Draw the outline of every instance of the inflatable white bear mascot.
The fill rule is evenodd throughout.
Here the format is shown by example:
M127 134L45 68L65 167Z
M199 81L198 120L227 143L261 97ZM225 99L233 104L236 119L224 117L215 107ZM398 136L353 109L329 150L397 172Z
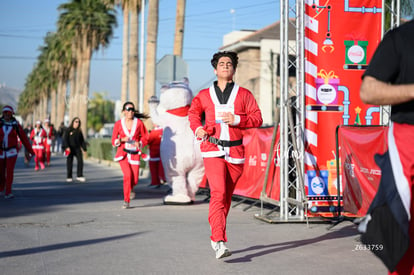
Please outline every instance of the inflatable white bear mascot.
M188 110L193 96L191 90L188 85L188 80L181 82L172 82L162 87L159 102L156 97L152 97L149 102L151 118L154 124L158 125L163 128L163 134L160 146L161 156L161 160L164 168L166 179L172 190L172 193L164 198L164 204L190 204L194 202L196 193L204 175L204 167L199 145L195 143L195 137L189 125L188 116Z

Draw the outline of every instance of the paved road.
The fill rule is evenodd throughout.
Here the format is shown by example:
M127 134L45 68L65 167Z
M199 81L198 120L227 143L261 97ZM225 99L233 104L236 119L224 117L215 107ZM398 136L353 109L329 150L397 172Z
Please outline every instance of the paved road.
M328 230L327 224L279 224L270 224L254 218L261 210L255 206L248 208L246 204L239 204L231 209L228 223L229 247L233 252L232 256L216 261L209 239L209 226L207 221L208 205L205 201L206 195L198 195L195 204L188 206L166 206L161 203L166 190L148 188L149 180L145 172L137 189L137 196L131 203L132 209L122 210L122 175L118 166L112 167L86 160L85 169L86 183L65 183L65 158L53 157L52 166L36 173L32 167L25 168L20 157L15 171L14 200L0 199L0 274L8 275L35 274L198 274L348 274L386 274L386 269L370 251L356 251L359 243L356 228L351 222L344 222Z

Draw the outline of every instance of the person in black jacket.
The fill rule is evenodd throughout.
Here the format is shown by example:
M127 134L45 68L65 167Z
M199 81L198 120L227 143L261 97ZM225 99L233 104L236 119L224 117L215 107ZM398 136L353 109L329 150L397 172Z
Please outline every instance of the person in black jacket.
M64 151L67 156L67 177L66 182L73 182L72 176L73 160L74 155L77 159L77 175L76 180L80 182L85 182L86 179L83 175L83 155L82 148L86 153L87 148L81 128L81 122L79 117L75 117L66 131L63 138L63 143L62 147Z

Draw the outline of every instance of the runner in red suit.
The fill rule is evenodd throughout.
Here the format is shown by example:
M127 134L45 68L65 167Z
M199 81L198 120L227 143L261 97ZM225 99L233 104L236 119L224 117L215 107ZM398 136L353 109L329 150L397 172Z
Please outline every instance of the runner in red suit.
M151 176L151 186L159 186L163 183L161 181L165 182L166 181L160 155L160 146L163 130L163 128L157 126L152 130L150 131L148 140L149 154L150 156L149 161L149 165Z
M30 155L34 155L35 153L23 129L13 116L14 112L13 108L7 105L2 108L2 116L0 120L0 192L4 193L6 200L14 197L12 193L12 186L14 175L14 169L20 147L20 142L22 143Z
M261 127L262 123L261 112L253 95L249 90L239 86L232 80L238 63L238 58L236 52L219 52L213 55L211 62L218 80L209 88L201 90L192 101L189 113L190 126L199 141L210 191L210 199L208 219L211 227L211 244L216 253L216 259L232 255L230 251L225 245L227 241L226 222L230 207L234 189L242 173L244 161L243 130L247 128ZM203 115L205 115L205 123L203 123Z
M140 149L147 145L148 139L148 133L144 124L139 118L147 118L149 117L135 110L134 104L131 102L125 102L122 111L123 111L124 117L115 123L112 135L112 146L117 147L117 151L114 160L119 162L123 173L123 179L124 201L123 208L126 209L130 207L130 199L134 198L135 194L133 190L134 186L138 184L139 175L140 159L145 158Z
M46 131L42 128L41 121L37 121L35 127L32 131L30 137L32 141L32 147L35 153L35 170L38 171L39 169L39 164L42 171L45 167L44 160L45 145L47 136Z
M54 138L53 131L53 127L50 123L49 119L45 119L43 125L43 129L44 129L46 133L45 148L45 156L44 160L46 161L46 165L49 166L50 164L51 155L52 141Z

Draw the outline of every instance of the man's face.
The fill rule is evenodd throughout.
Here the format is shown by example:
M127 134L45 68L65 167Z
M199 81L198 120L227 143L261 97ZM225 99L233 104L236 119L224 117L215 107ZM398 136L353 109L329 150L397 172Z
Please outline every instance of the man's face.
M217 67L215 71L216 74L218 79L222 79L231 80L233 77L235 71L233 66L232 61L229 57L223 56L225 57L221 57L218 61Z

